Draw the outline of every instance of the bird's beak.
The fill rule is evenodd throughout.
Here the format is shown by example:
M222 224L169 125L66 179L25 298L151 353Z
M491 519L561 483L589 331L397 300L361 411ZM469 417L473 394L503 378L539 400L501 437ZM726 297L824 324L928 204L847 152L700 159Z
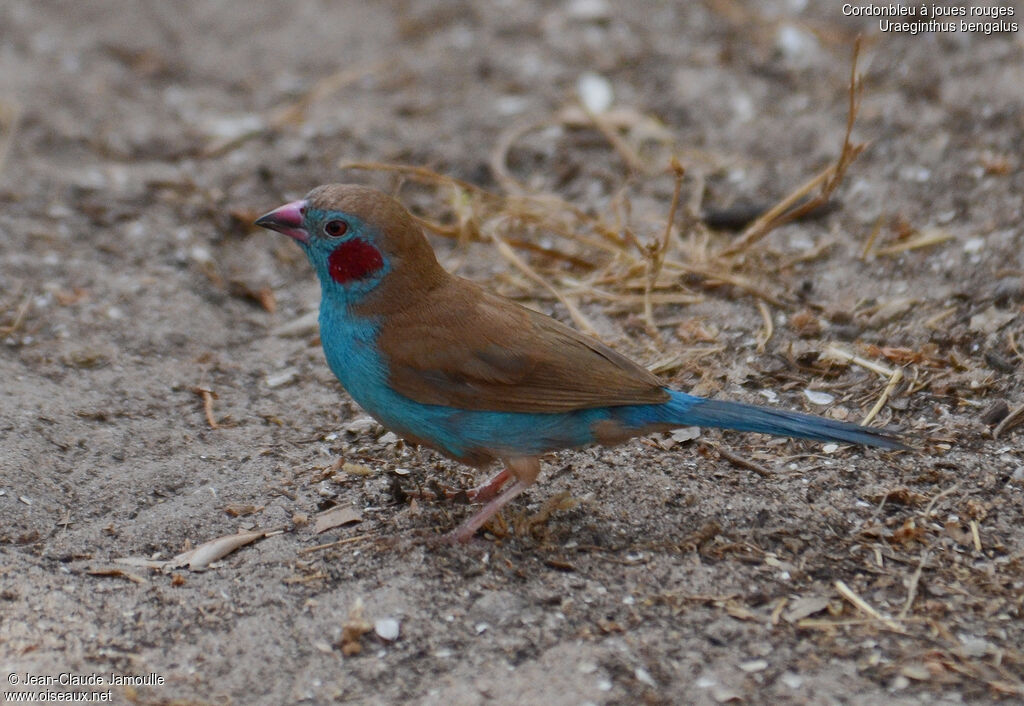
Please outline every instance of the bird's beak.
M299 200L284 205L262 216L255 221L254 225L282 233L303 243L309 243L309 234L303 226L303 212L307 204L306 200Z

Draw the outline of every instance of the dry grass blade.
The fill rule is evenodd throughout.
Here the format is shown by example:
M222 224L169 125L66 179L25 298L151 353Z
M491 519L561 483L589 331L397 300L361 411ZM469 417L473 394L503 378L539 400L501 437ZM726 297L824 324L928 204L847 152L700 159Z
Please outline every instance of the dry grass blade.
M145 578L116 567L101 567L99 568L88 569L87 574L95 576L106 576L126 579L137 584L144 584L148 582Z
M546 289L566 308L577 327L592 335L597 335L597 330L575 305L558 290L529 266L525 261L520 258L505 241L496 236L492 236L494 242L501 255L530 279Z
M899 615L899 619L903 620L907 617L916 597L921 576L924 568L930 556L930 549L927 549L922 552L921 558L908 584L908 591L905 603Z
M834 587L843 597L860 610L892 630L899 632L903 632L902 628L896 621L881 614L850 588L841 580L835 580Z
M622 158L630 169L637 174L645 174L648 170L647 165L642 161L636 152L618 133L615 127L610 124L603 116L588 109L585 104L581 103L581 107L594 126L608 141L613 148Z
M685 170L677 160L673 158L670 165L674 178L674 190L661 242L651 248L648 254L647 265L648 275L645 282L644 295L644 315L648 328L657 335L657 329L654 322L652 305L650 295L654 285L661 273L671 240L671 236L680 197Z
M917 237L908 241L876 250L874 254L878 256L885 256L897 254L946 242L954 237L952 233L948 231L937 229L930 229Z
M891 379L897 372L893 369L847 352L835 346L829 346L824 352L827 357L855 364L873 372L883 377Z
M213 410L213 403L216 398L216 394L206 387L200 387L198 386L193 388L193 391L202 398L204 412L208 425L213 429L219 429L220 425L215 418Z
M758 353L764 353L767 344L770 340L774 332L773 321L769 310L766 304L762 301L758 301L757 305L764 322L764 330L758 337L757 345L756 349Z
M654 305L672 304L677 305L688 305L704 301L704 297L687 293L651 293L651 295L622 293L613 293L590 286L584 286L574 289L567 290L567 294L577 295L582 299L614 302L626 306L641 305L648 301Z
M512 175L507 166L508 155L515 142L523 136L532 131L547 124L547 121L539 121L531 120L513 124L500 134L490 155L489 165L492 173L496 180L508 193L522 195L527 193L527 189Z
M744 292L775 306L782 308L786 306L780 296L769 292L764 285L752 282L741 275L735 274L704 266L686 264L670 260L666 260L665 266L667 270L704 277L707 285L712 285L717 283L730 285Z
M18 307L12 323L6 326L0 327L0 335L6 336L15 332L20 328L31 305L32 298L31 295L26 295Z
M866 260L870 257L872 249L877 238L881 231L884 215L880 213L866 241L861 253L861 258Z
M1007 415L992 431L993 438L999 438L1000 435L1024 422L1024 404L1016 408Z
M945 490L942 491L932 498L922 515L926 519L930 517L933 509L939 500L953 493L959 488L960 484L958 481Z
M704 441L704 445L713 449L725 460L738 467L752 471L765 478L774 478L776 473L751 460L731 452L720 445L712 442Z
M341 539L331 542L317 545L299 550L298 554L302 555L352 543L375 537L377 535L370 533L358 535Z
M1024 354L1017 342L1014 334L1012 331L1007 333L1007 340L1010 348L1018 359L1024 364Z
M981 553L983 549L980 534L980 528L978 520L972 519L969 523L972 538L975 551Z
M878 414L888 400L896 386L903 378L903 373L901 368L897 368L893 373L879 398L873 407L864 418L861 423L863 426L867 426Z
M851 135L858 111L864 84L856 71L860 49L860 37L854 46L849 88L849 103L846 128L840 154L836 162L801 186L756 220L732 243L718 253L718 257L728 257L742 252L774 230L788 222L795 220L824 205L841 182L847 169L865 148L866 144L855 144L851 142ZM804 200L806 196L820 187L818 194Z

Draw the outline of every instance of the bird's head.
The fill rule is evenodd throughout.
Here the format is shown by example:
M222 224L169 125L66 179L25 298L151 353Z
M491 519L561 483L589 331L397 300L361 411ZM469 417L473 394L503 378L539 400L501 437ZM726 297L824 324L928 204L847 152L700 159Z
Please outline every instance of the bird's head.
M383 192L359 185L332 184L316 187L304 199L286 204L260 217L254 224L285 234L299 242L319 277L324 294L348 304L355 304L372 295L379 300L382 283L391 281L412 291L400 291L391 296L405 297L414 296L416 288L431 287L445 274L420 228L401 204Z

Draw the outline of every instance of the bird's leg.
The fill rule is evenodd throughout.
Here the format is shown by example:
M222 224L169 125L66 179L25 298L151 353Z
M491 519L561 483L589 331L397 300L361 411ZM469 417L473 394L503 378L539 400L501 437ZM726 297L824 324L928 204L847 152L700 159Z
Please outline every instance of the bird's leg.
M492 499L482 508L446 537L453 543L464 543L470 540L474 534L508 503L534 483L540 470L540 460L534 457L506 459L504 471L480 488L477 497L484 493L494 495L510 476L516 477L514 483Z

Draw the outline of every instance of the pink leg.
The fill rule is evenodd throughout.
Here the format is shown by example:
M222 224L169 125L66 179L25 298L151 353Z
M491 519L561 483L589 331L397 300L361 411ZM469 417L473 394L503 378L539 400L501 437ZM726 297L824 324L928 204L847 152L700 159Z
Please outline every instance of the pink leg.
M453 543L464 543L469 541L480 527L485 524L506 504L529 487L530 485L517 480L503 492L493 499L456 529L448 535L447 539Z
M491 497L487 504L446 537L453 543L464 543L469 541L473 535L509 502L533 484L540 470L540 461L535 458L508 459L505 469L489 482L477 489L476 500ZM510 476L515 476L515 482L498 495L497 492Z

